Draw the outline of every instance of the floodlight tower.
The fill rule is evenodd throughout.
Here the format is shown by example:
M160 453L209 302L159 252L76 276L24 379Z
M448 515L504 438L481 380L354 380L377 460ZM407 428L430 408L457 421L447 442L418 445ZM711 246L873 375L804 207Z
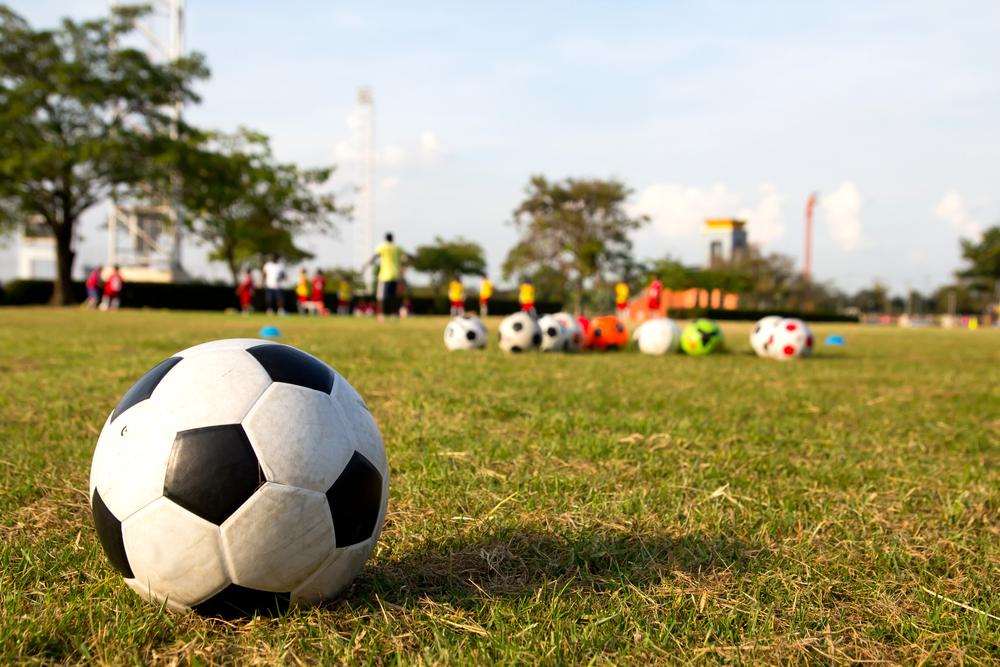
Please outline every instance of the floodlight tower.
M181 264L183 213L180 201L180 182L174 177L169 195L157 200L125 203L113 200L108 215L108 265L121 264L131 279L165 282L183 279L186 275ZM182 57L185 51L185 0L151 0L151 12L136 24L136 32L142 48L151 60L173 62ZM178 99L166 111L171 121L170 133L172 138L177 139L184 101ZM117 0L111 0L112 8L124 3ZM118 235L123 231L127 234L123 238Z
M371 255L374 245L375 209L375 137L374 92L370 86L363 86L357 90L357 101L360 113L359 141L364 154L364 171L361 202L362 213L355 228L355 262L360 269L365 264Z

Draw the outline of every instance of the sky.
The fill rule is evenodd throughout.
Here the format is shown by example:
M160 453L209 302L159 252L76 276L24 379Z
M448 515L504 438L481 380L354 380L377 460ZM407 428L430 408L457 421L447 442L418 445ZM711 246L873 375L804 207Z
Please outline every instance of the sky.
M928 291L948 280L960 264L959 242L1000 221L1000 39L999 2L622 2L287 2L244 0L187 0L187 46L206 55L212 78L198 86L203 101L185 112L191 123L226 131L245 125L270 134L278 157L308 166L337 164L332 188L351 204L362 175L357 132L356 90L361 84L374 87L377 146L376 239L390 229L404 248L460 235L483 244L494 275L517 236L509 221L530 176L618 178L633 188L628 210L649 215L651 222L634 236L636 256L641 259L670 255L695 265L706 260L705 217L746 218L751 242L802 260L805 203L810 192L818 192L813 266L815 276L852 292L879 279L896 291ZM9 4L36 26L52 26L61 16L92 17L108 10L103 0L20 0ZM336 237L308 239L321 267L354 262L354 225L345 223ZM83 222L79 266L105 259L103 212L97 208ZM186 267L205 278L225 278L223 266L206 262L204 248L185 248ZM0 251L0 279L14 273L14 246Z

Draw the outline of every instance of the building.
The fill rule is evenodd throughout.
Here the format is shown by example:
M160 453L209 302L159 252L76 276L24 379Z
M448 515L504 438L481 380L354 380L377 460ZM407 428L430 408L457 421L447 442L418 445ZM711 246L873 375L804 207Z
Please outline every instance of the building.
M708 268L713 268L733 262L738 262L744 258L748 249L748 243L745 220L727 218L725 219L709 219L705 221L705 233L709 240Z

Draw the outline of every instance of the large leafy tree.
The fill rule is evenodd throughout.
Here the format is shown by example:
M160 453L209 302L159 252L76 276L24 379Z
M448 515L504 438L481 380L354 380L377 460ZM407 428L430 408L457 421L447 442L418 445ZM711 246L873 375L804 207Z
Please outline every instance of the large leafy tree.
M570 178L560 182L550 181L542 176L533 176L527 186L524 199L513 213L513 223L520 235L519 241L510 251L503 268L506 277L516 273L530 275L543 266L554 268L565 275L579 306L587 281L599 287L610 274L621 275L631 262L631 242L629 234L649 220L644 216L629 216L625 209L625 202L632 191L617 180L581 179Z
M5 5L0 5L0 227L10 230L36 216L44 221L54 236L57 255L57 279L54 286L53 304L67 304L72 298L73 243L82 214L100 201L144 183L161 182L174 157L171 119L165 110L177 101L197 100L191 88L192 82L208 75L200 56L195 55L164 64L153 63L142 50L114 47L148 9L136 7L116 7L108 18L79 22L64 20L57 30L36 30Z
M430 274L435 291L439 292L452 277L470 275L484 276L486 272L486 262L483 249L479 244L460 237L447 241L438 236L433 243L417 247L413 254L410 264L415 270Z
M992 289L994 302L1000 302L1000 225L987 229L978 242L972 240L962 239L961 244L962 255L968 264L966 268L959 272L959 276L980 283Z
M330 181L334 168L303 169L293 164L280 162L274 157L267 136L243 129L235 133L203 135L187 144L178 160L184 178L183 197L188 213L186 223L198 238L211 248L210 258L227 264L235 284L241 265L258 262L267 255L274 254L294 262L311 257L311 253L295 244L295 235L304 232L328 232L335 229L337 218L348 214L349 209L339 206L334 195L321 189Z

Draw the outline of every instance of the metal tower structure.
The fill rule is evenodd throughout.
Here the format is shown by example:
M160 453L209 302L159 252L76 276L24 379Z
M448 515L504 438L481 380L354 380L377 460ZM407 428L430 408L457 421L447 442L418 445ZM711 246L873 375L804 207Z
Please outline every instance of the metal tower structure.
M127 279L157 282L170 282L187 279L181 263L183 214L179 199L179 183L176 183L172 193L156 194L145 200L128 202L112 201L107 220L108 234L108 265L120 264ZM150 59L169 62L181 58L185 51L185 0L152 0L150 14L137 24L137 37ZM178 101L167 110L172 120L171 134L175 139L183 110L183 101ZM112 0L112 7L122 4L117 0Z
M355 263L360 269L371 256L374 246L375 208L375 135L374 92L370 86L359 87L357 94L357 101L360 119L357 138L364 156L361 192L361 213L355 226Z

